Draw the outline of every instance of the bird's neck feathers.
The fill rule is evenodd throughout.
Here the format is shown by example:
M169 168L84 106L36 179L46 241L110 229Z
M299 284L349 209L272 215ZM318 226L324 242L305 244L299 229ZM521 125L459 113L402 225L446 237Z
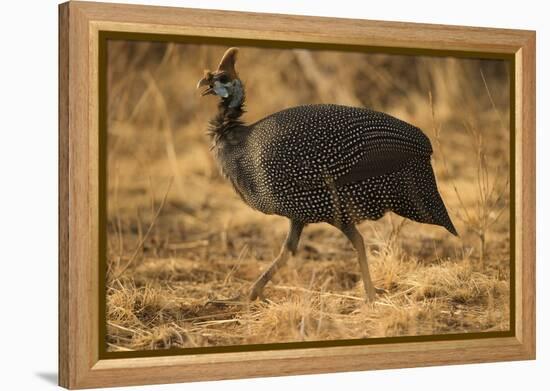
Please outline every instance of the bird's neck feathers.
M214 118L210 121L209 132L210 136L216 140L223 136L227 131L235 127L242 127L245 123L240 119L245 111L244 107L245 103L245 93L244 88L240 82L238 88L234 88L231 95L221 99L218 105L218 112Z

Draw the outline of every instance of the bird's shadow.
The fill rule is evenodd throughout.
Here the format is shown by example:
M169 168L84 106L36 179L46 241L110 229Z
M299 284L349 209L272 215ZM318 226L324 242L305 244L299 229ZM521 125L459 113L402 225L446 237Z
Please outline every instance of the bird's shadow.
M46 382L55 385L59 384L58 383L58 376L57 372L39 372L34 374Z

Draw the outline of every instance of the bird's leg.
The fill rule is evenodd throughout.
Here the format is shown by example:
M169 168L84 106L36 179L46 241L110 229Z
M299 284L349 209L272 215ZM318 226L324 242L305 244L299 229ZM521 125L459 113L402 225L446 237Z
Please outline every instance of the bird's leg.
M249 297L251 301L252 301L262 296L263 289L278 269L282 267L288 260L290 255L294 255L296 251L302 230L303 230L304 224L290 220L290 229L283 245L278 255L270 265L260 276L253 285Z
M357 253L365 291L366 293L367 301L373 301L376 293L381 293L386 292L382 289L375 288L372 282L369 270L366 254L363 238L357 229L354 225L350 225L343 228L341 230L352 243Z

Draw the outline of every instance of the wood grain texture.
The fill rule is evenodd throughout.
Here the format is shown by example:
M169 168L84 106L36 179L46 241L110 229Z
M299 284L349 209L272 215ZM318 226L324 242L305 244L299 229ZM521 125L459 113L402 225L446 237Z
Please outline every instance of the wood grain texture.
M267 376L512 360L535 358L535 33L527 31L309 17L95 3L71 2L60 5L59 110L59 325L59 383L67 389ZM516 337L412 343L178 356L99 360L99 318L98 231L98 133L98 34L105 30L163 34L354 45L390 48L430 49L484 53L510 54L515 56L516 196Z
M98 192L90 178L89 137L97 136L97 130L92 130L89 121L93 111L88 102L90 81L88 75L90 63L89 45L90 41L88 20L80 8L69 3L60 5L60 109L62 112L60 124L60 275L60 322L60 355L59 384L68 388L74 387L90 372L90 368L97 362L97 347L98 341L93 339L97 329L97 302L94 291L97 293L97 267L97 258L91 257L91 249L96 245L94 233L98 226L92 227L90 218L91 206L90 199Z
M58 305L59 319L59 364L59 383L63 385L69 384L68 376L70 372L69 358L71 354L69 350L69 311L67 298L69 294L69 278L68 274L69 246L69 171L68 163L69 139L69 93L68 89L69 83L69 78L68 74L69 66L68 33L69 6L64 5L59 8L59 104L58 112L59 118L59 174L58 178L59 196L59 215L58 219L59 231L59 254L59 301Z
M289 15L192 9L84 2L72 2L92 19L108 23L109 30L118 31L149 32L164 34L186 34L217 37L228 37L290 41L355 44L359 45L424 49L440 49L506 53L515 53L525 40L524 31L505 29L497 29L429 24L376 21L321 17L308 17Z
M519 238L520 256L522 264L519 268L521 281L517 281L518 308L522 310L517 323L522 329L517 334L531 357L535 359L536 341L535 295L536 289L536 280L535 276L536 266L536 234L535 230L536 224L536 130L535 120L536 116L536 61L536 39L535 34L531 33L515 57L520 69L516 74L516 80L521 80L516 89L518 105L516 109L516 128L520 130L520 138L517 142L521 147L520 159L516 159L516 166L521 168L521 181L516 181L516 192L521 194L521 215L517 216L517 220L521 221L521 232L515 237Z

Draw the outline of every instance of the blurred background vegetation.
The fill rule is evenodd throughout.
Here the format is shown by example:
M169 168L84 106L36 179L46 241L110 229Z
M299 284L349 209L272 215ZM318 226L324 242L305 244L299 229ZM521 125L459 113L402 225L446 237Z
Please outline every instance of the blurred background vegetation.
M336 230L323 224L306 227L298 255L265 289L269 301L224 309L204 304L212 297L229 297L246 289L277 252L286 230L286 219L253 211L244 204L220 175L210 152L210 142L206 132L209 120L216 112L217 98L201 98L195 87L205 68L215 69L227 46L121 41L108 42L108 290L107 294L109 350L118 350L200 346L504 330L509 328L510 153L509 106L510 67L506 61L315 50L241 47L236 67L248 93L245 120L251 123L283 108L310 103L333 103L372 108L392 115L422 128L434 145L433 165L442 197L461 236L455 239L442 228L409 222L391 214L376 222L364 222L360 227L367 245L374 283L389 291L370 306L363 305L361 282L354 252Z

